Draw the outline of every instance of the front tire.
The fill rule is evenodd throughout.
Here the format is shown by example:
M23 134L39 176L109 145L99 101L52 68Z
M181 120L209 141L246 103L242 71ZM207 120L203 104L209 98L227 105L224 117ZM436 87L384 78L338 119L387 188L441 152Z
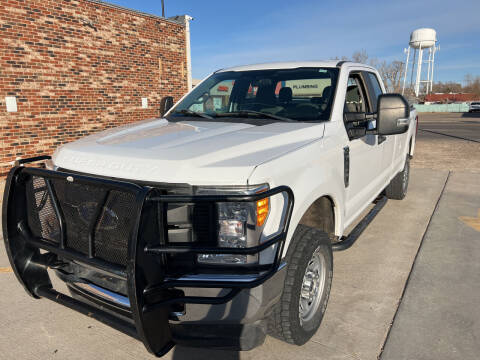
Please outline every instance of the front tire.
M410 159L408 155L405 162L404 169L400 172L394 177L386 188L385 191L387 198L391 199L400 200L404 199L407 193L409 180L410 170Z
M303 225L298 225L287 254L287 271L282 296L275 308L269 320L269 331L270 335L292 344L303 345L315 334L321 323L328 301L333 275L333 260L330 237L325 232Z

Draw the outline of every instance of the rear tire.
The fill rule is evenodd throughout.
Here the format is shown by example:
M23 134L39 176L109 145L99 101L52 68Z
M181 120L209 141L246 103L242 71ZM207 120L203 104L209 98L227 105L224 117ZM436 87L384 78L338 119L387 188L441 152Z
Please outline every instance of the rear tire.
M405 162L404 169L395 176L385 190L387 198L391 199L400 200L404 199L407 193L409 180L410 168L410 159L408 155Z
M333 261L330 238L325 232L303 225L298 225L287 254L287 271L282 296L269 319L269 334L279 339L292 344L303 345L315 334L321 323L328 301L333 275Z

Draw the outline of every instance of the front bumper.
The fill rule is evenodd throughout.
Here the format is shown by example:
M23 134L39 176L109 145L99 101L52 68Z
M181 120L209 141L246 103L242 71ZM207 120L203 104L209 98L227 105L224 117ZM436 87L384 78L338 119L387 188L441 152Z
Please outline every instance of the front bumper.
M183 313L170 313L169 325L174 343L183 346L192 346L234 350L249 350L262 344L267 334L266 320L282 293L286 272L286 265L284 262L273 276L257 287L250 289L243 289L231 300L223 304L212 305L204 304L187 304ZM89 305L96 307L101 307L106 311L127 321L131 322L131 313L128 298L92 284L69 283L67 279L67 285L73 297ZM194 288L186 289L184 293L197 296L221 296L227 290Z
M214 346L214 337L223 332L218 325L230 327L230 331L225 331L223 346L221 341L215 346L243 349L251 348L263 340L265 331L264 317L281 292L277 290L269 295L268 287L282 277L281 256L293 208L293 194L290 188L283 186L255 195L164 195L152 187L125 182L75 174L21 166L26 163L47 159L47 156L24 160L10 171L6 184L3 206L3 227L6 249L12 267L19 281L30 295L36 298L46 298L92 317L142 341L149 352L161 357L177 343L209 345ZM167 232L161 230L166 217L162 210L168 203L206 203L255 201L282 193L285 199L285 215L278 233L258 246L247 248L223 248L190 244L169 244ZM91 268L105 276L125 283L125 295L130 306L122 313L102 305L94 296L88 301L86 294L77 294L73 297L57 292L53 287L47 269L52 268L61 271L64 266L73 262ZM256 268L237 266L232 275L244 276L244 282L224 276L232 273L231 267L217 266L211 272L210 278L203 278L196 273L170 275L168 271L167 256L175 253L212 254L256 254L272 246L276 248L274 263L267 265L260 265ZM95 189L106 194L96 206L93 214L85 209L81 209L88 221L84 226L89 229L88 246L84 251L70 247L69 230L71 218L66 218L57 194L59 184L64 187L71 183ZM105 242L97 244L96 233L99 223L104 222L107 200L111 193L126 194L131 201L128 220L129 226L124 228L126 235L125 248L113 255L104 253ZM28 185L40 179L42 186L42 199L32 197L38 202L49 202L51 212L58 222L58 239L47 239L31 230L35 227L29 220ZM185 312L181 321L172 320L172 313ZM155 218L159 226L153 229L151 209L156 209ZM110 223L105 222L105 227L114 226ZM237 306L238 301L245 306Z

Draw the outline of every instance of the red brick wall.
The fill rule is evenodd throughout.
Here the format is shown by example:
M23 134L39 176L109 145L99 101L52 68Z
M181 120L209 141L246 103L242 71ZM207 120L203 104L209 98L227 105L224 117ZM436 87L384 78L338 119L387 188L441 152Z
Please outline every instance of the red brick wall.
M0 0L0 180L10 167L10 162L17 157L25 157L52 152L58 145L103 129L159 115L159 101L163 96L172 95L176 100L187 91L187 75L184 26L164 19L88 0ZM5 96L17 96L18 113L6 112ZM141 109L141 97L148 97L148 109Z
M455 102L465 102L477 100L480 98L475 94L471 93L456 93L452 94L444 93L432 93L434 94L429 94L425 96L425 101L435 102L439 101L448 102L450 101Z

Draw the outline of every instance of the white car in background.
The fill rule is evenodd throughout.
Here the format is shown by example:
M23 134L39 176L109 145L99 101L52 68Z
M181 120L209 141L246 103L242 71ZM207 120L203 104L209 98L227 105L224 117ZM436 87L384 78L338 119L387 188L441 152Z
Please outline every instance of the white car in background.
M480 111L480 102L471 102L469 106L469 113L476 112L476 111Z

